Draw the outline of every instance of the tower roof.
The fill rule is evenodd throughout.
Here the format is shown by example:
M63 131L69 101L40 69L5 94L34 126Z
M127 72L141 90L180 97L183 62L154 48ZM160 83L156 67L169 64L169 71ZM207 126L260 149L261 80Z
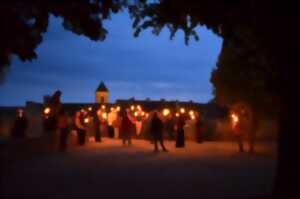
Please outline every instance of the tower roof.
M108 90L103 81L101 81L96 91L97 92L108 92Z

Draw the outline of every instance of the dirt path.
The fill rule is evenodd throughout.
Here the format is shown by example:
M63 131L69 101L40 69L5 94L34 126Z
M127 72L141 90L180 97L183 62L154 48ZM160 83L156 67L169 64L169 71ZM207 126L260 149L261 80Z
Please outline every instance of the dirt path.
M275 167L275 158L264 156L250 156L246 154L240 154L236 152L236 146L232 143L211 142L200 144L187 141L187 147L183 149L176 149L173 142L166 142L169 152L155 154L151 151L153 146L146 141L133 140L133 147L122 147L120 141L105 139L103 143L90 143L86 146L73 148L66 153L46 153L16 161L7 162L2 177L2 198L59 198L232 198L249 198L268 195L272 189Z

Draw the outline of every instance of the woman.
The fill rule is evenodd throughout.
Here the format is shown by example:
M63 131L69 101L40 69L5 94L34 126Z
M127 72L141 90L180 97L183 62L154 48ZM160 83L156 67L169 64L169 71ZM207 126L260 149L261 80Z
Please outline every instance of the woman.
M84 115L81 111L77 111L79 112L76 112L75 119L75 124L77 132L78 140L78 144L80 145L84 145L85 141L86 134L86 130L84 124Z
M65 151L67 147L67 139L69 131L69 126L68 117L64 109L61 109L58 116L58 127L60 132L60 136L59 149L61 151Z
M183 115L180 115L178 118L176 126L177 130L176 145L177 148L180 148L185 146L184 130L185 123L185 119Z
M123 112L121 123L121 133L123 145L126 145L126 141L128 142L128 146L132 144L131 141L131 136L132 126L134 122L134 118L130 115L129 110L125 110L127 111L124 113Z

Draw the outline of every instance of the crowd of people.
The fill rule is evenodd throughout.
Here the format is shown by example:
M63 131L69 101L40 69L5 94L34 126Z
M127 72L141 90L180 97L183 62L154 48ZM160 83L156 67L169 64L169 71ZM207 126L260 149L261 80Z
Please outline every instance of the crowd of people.
M85 144L91 137L96 142L101 142L103 136L121 140L123 144L128 146L132 145L132 138L141 138L148 139L154 146L154 151L158 153L160 144L162 151L167 151L164 143L164 139L174 140L176 147L180 148L185 146L185 126L188 119L194 119L199 142L201 142L201 135L203 123L198 113L186 113L185 110L181 110L177 113L171 114L170 109L155 110L145 113L140 105L125 107L110 107L110 111L107 111L107 107L103 105L97 109L90 107L79 110L72 116L67 113L60 101L61 91L56 91L52 96L44 110L43 117L44 125L44 133L49 141L49 146L54 150L65 151L67 148L68 138L71 132L76 132L76 143L81 146ZM14 134L20 137L24 136L28 123L26 117L22 111L16 121L16 129Z

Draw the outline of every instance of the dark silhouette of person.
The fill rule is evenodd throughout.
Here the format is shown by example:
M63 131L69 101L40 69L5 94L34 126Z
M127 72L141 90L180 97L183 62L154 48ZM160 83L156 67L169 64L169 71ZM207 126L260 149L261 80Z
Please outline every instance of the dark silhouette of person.
M80 111L78 111L77 113L76 111L75 118L75 125L77 133L78 143L78 144L82 146L83 145L85 144L86 130L84 123L84 113Z
M184 127L185 125L185 118L181 113L180 116L178 118L176 126L177 128L176 146L177 148L184 147L185 145Z
M132 134L132 124L133 126L132 117L131 119L128 111L127 109L126 112L122 112L121 127L121 129L120 129L123 145L126 145L126 140L128 143L128 145L130 145L132 144L131 140Z
M26 130L28 129L28 120L26 116L22 110L18 110L17 113L16 120L15 118L14 124L12 129L12 133L11 133L13 137L18 138L25 138L26 134Z
M239 120L234 124L233 129L234 133L239 149L240 152L244 152L243 139L243 135L241 125L241 121Z
M60 113L60 109L62 109L62 106L60 98L61 98L62 92L60 90L56 90L52 96L51 96L49 104L53 112L53 114L58 115Z
M163 151L167 151L164 145L163 140L163 130L164 126L162 121L158 116L157 112L154 112L153 117L152 115L151 125L150 130L151 128L151 133L153 138L154 144L154 152L158 152L158 142L159 142L163 150Z
M95 135L95 140L96 142L100 142L102 141L101 136L100 123L97 112L98 111L94 111L93 114L94 125Z
M62 94L63 93L59 90L56 90L52 96L51 96L49 101L47 102L46 107L47 105L49 109L50 107L50 111L44 118L43 124L44 128L44 132L45 132L47 137L47 141L49 144L49 149L52 150L56 150L57 146L57 143L59 139L59 136L57 131L58 129L58 115L60 111L62 108L62 106L60 98Z
M64 109L61 109L58 115L58 126L60 133L60 135L59 150L63 152L64 151L66 150L67 146L67 140L69 132L69 125L68 118L67 114Z

